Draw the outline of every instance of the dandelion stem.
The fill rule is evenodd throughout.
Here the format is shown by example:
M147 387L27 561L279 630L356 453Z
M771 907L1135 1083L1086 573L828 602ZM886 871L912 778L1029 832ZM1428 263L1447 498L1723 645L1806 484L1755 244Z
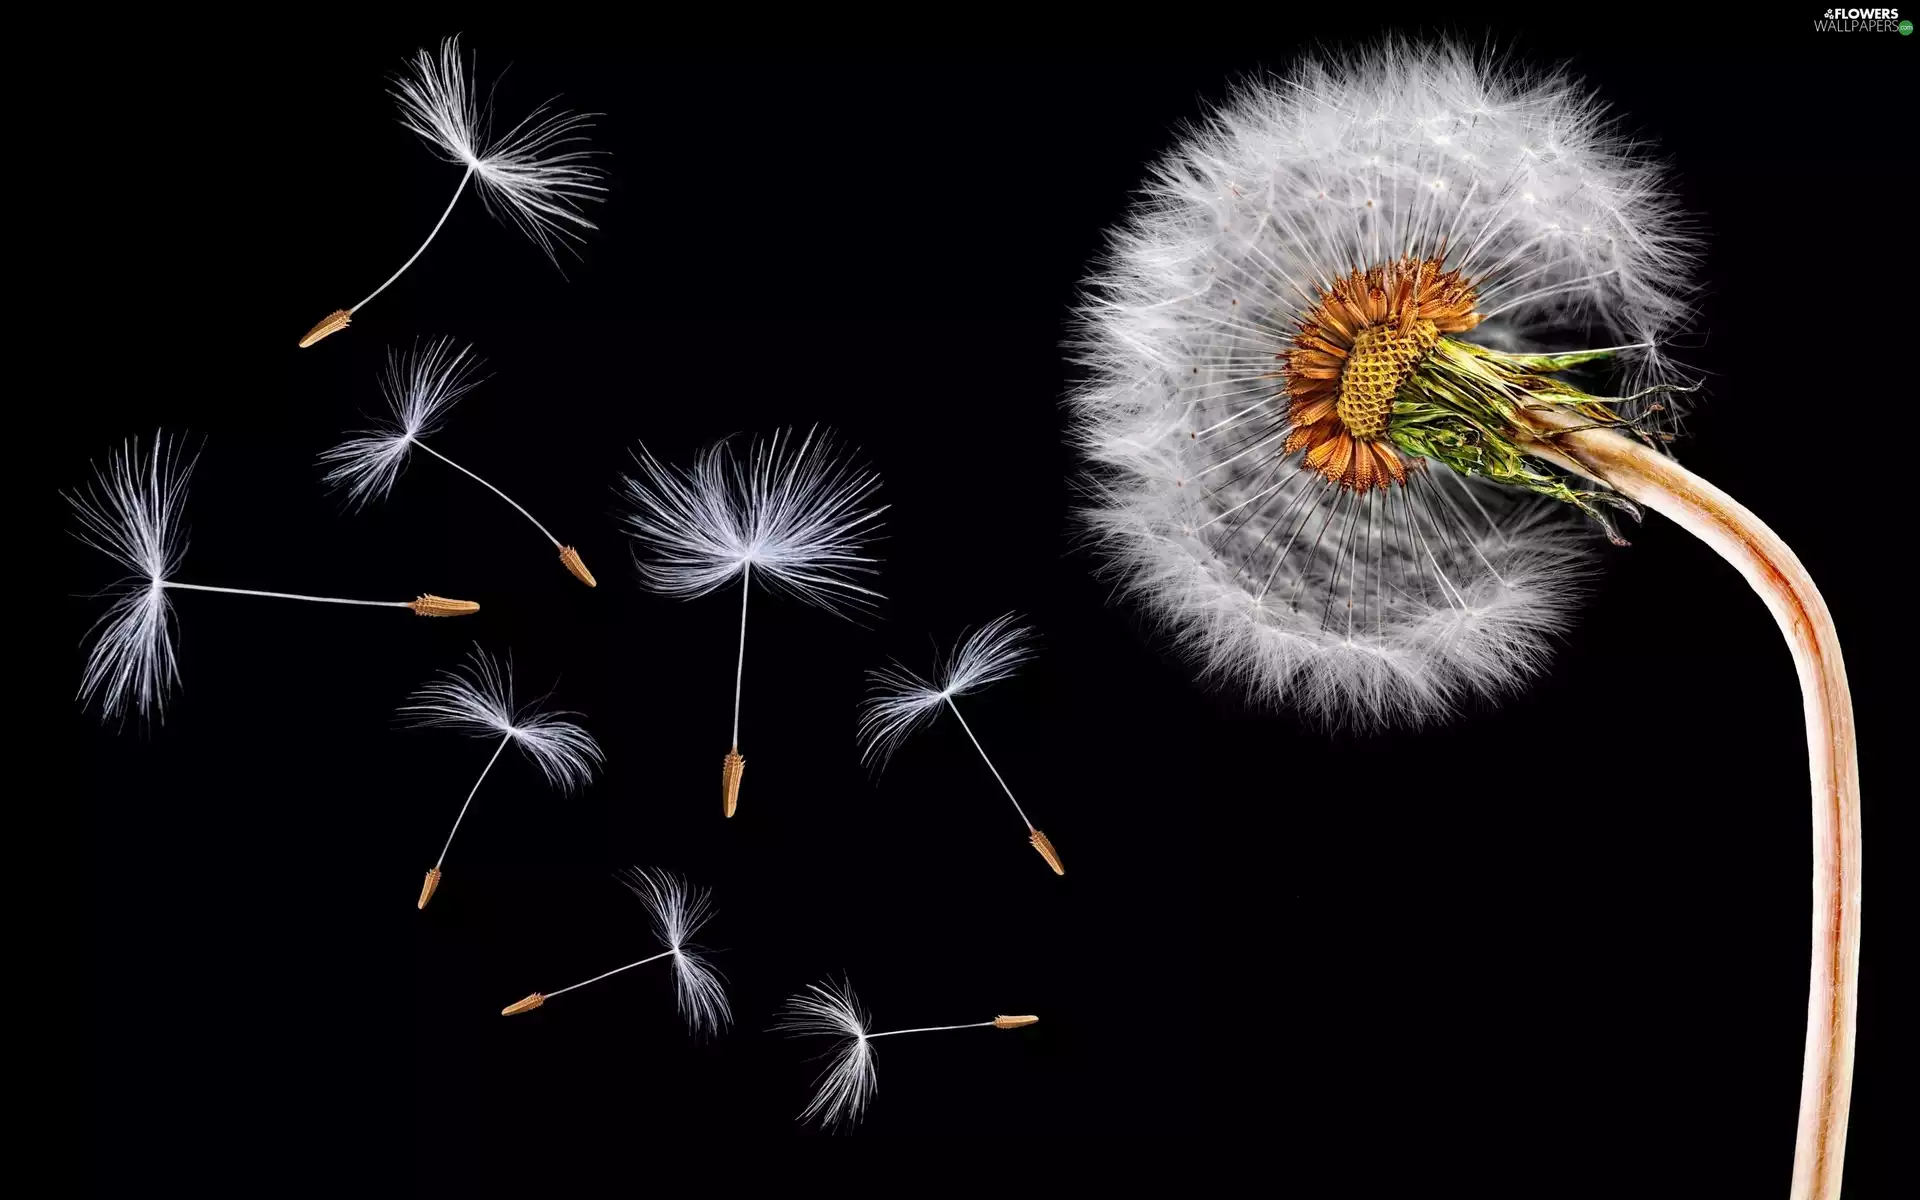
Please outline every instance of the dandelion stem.
M337 598L246 589L219 587L170 581L162 581L163 587L208 592L350 605L410 608L412 602L396 601L377 601Z
M470 164L446 209L421 245L398 270L364 299L350 309L349 313L356 313L384 290L409 268L436 236L463 193L468 181L472 176L475 168Z
M486 480L420 441L414 439L413 444L481 484L505 501L528 520L556 547L562 547L562 543L555 537L523 507L499 489Z
M747 562L743 564L742 581L742 598L736 670L736 683L733 714L732 747L738 749L738 729L744 665L744 649L751 563Z
M464 802L441 853L435 864L435 869L439 868L443 863L459 825L479 788L494 764L512 738L513 734L507 734L501 741Z
M951 696L946 696L945 701L958 720L979 753L988 766L1014 806L1018 815L1031 831L1035 828L1032 823L1025 815L1014 795L961 715Z
M1647 446L1607 429L1569 429L1579 418L1557 412L1536 414L1546 430L1528 451L1610 486L1681 525L1735 566L1765 602L1789 644L1801 688L1808 744L1812 802L1813 883L1812 958L1800 1109L1791 1192L1792 1200L1839 1200L1855 1048L1861 920L1861 819L1853 711L1837 630L1818 589L1792 550L1757 517L1726 494Z
M622 966L567 987L543 994L548 1000L560 994L585 986L626 970L655 961L673 954L672 949L650 957Z
M925 1032L933 1032L994 1026L995 1022L991 1021L984 1022L936 1027L927 1027L880 1032L865 1035L868 1040L884 1036Z

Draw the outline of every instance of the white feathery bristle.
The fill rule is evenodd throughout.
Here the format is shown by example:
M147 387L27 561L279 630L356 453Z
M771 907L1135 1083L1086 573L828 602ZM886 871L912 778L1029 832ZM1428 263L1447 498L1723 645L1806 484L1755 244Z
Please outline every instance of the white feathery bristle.
M604 761L602 751L590 734L579 725L562 718L578 713L537 711L538 700L516 710L510 658L504 665L475 645L466 667L442 672L411 696L398 713L410 726L450 728L476 737L509 736L539 767L549 784L567 793L590 782L597 766Z
M454 340L449 337L415 345L405 353L390 347L379 386L391 414L378 425L322 453L320 462L332 465L323 478L328 486L345 489L350 503L357 507L387 496L406 463L413 443L440 429L450 408L482 381L476 374L484 363L469 346L455 350Z
M945 663L937 663L931 682L896 662L892 666L868 672L871 694L862 704L857 736L862 745L862 762L882 767L905 739L919 727L932 721L946 702L1012 676L1035 652L1033 628L1015 623L1019 615L1009 612L965 636Z
M814 984L786 1001L774 1028L794 1036L826 1035L842 1041L830 1052L833 1060L817 1081L816 1094L798 1118L802 1121L818 1117L828 1128L843 1122L850 1125L858 1122L877 1087L874 1050L868 1037L872 1019L861 1007L847 980L839 983Z
M400 106L402 124L452 161L470 167L488 210L512 220L557 264L554 247L581 239L572 227L597 228L579 208L583 201L598 202L606 189L598 183L605 173L588 164L597 151L563 148L585 142L582 131L592 126L591 113L554 112L544 103L499 138L490 138L491 100L483 104L465 66L456 37L443 40L437 55L424 48L416 52L407 72L395 78L392 94Z
M126 568L133 576L116 587L116 599L90 632L93 636L78 696L84 704L99 700L103 718L120 718L131 705L142 718L163 718L166 693L179 676L172 640L172 614L164 583L179 569L188 543L182 519L188 483L198 454L182 459L176 443L158 431L149 454L142 455L138 439L130 439L110 455L105 466L94 465L94 479L83 490L64 494L80 522L79 539Z
M632 867L621 875L624 883L642 901L651 915L656 936L672 951L676 982L677 1007L695 1035L712 1035L731 1022L731 1011L719 973L707 959L702 948L691 944L690 939L714 916L711 891L691 887L686 880L663 871Z
M622 481L633 507L624 519L631 535L652 553L638 561L643 580L653 590L682 599L708 595L750 567L752 577L838 615L874 606L882 594L855 581L875 573L877 560L864 553L887 506L863 507L880 483L876 472L853 466L852 457L837 457L831 434L815 428L795 447L789 430L753 442L743 462L725 439L701 453L691 471L663 465L643 447L635 455L639 475Z
M1077 443L1100 471L1086 521L1122 590L1141 602L1210 675L1338 724L1414 723L1450 711L1464 696L1505 691L1540 667L1574 602L1582 552L1572 524L1506 491L1425 461L1407 485L1359 494L1334 487L1279 448L1288 430L1287 394L1278 372L1297 328L1335 278L1407 255L1444 260L1478 282L1478 311L1488 319L1465 338L1516 351L1619 347L1637 384L1664 376L1663 344L1685 315L1692 242L1656 164L1605 122L1599 102L1562 75L1530 76L1455 48L1390 41L1364 55L1301 64L1286 80L1250 84L1157 166L1133 215L1115 233L1083 306L1079 353L1091 376L1075 397Z

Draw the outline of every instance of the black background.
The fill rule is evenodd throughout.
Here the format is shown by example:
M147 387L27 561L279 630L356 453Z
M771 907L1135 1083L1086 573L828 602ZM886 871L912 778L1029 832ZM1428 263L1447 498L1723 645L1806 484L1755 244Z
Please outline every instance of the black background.
M1549 677L1431 731L1336 737L1198 685L1074 550L1061 343L1078 281L1152 158L1238 78L1303 49L1299 31L1233 37L1244 53L670 49L606 35L467 27L504 117L553 95L595 112L612 189L566 278L469 196L422 259L341 335L295 351L314 319L361 296L413 251L460 177L395 124L382 80L439 28L313 28L240 57L191 40L133 47L102 97L124 122L93 140L106 183L68 188L93 217L75 260L74 325L110 330L73 360L48 499L121 438L162 428L206 439L189 506L188 581L401 600L428 590L485 604L464 620L179 594L182 686L162 726L105 728L75 704L63 722L93 814L96 1165L116 1185L400 1184L648 1185L697 1161L719 1187L823 1153L849 1160L915 1146L925 1163L1037 1161L1022 1181L1099 1181L1156 1161L1336 1194L1779 1194L1790 1168L1805 1006L1809 848L1800 709L1789 659L1765 610L1727 565L1657 518L1615 550ZM1890 1063L1899 850L1892 649L1872 607L1907 551L1873 473L1908 452L1880 435L1909 381L1911 39L1821 35L1785 16L1769 41L1676 42L1658 32L1463 28L1534 61L1568 60L1665 153L1710 238L1700 330L1680 355L1713 375L1682 458L1773 522L1821 581L1851 654L1867 797L1866 954L1848 1196L1889 1195L1903 1100ZM638 587L612 489L638 439L674 462L720 435L817 422L837 426L885 477L884 617L864 627L759 593L750 616L741 812L723 821L716 792L729 708L735 593L677 604ZM355 515L322 489L314 457L379 406L374 382L387 347L442 333L473 342L492 372L432 444L509 492L584 554L601 587L581 588L528 525L477 486L418 454L388 501ZM426 912L414 893L489 746L395 725L394 707L475 641L513 657L521 691L582 711L611 761L584 796L562 799L510 755L479 794ZM959 630L1013 608L1044 636L1033 666L967 705L976 729L1070 870L1054 878L954 724L917 735L876 785L859 766L852 730L864 670L896 655L918 667ZM686 1037L665 971L645 967L505 1021L500 1006L654 952L642 910L611 874L637 862L711 885L737 1026L710 1045ZM850 1140L796 1125L824 1048L767 1032L782 997L844 972L885 1029L1037 1012L1041 1024L881 1042L879 1098ZM60 550L59 693L70 692L110 566L70 541Z

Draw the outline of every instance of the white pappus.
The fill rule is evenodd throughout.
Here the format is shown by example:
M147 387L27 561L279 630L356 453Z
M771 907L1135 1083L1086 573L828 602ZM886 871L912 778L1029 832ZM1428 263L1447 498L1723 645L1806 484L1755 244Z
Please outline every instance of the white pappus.
M401 123L447 161L466 168L446 209L418 249L389 278L356 305L325 316L299 343L303 349L348 326L355 314L406 271L435 238L471 180L490 213L519 227L557 265L556 248L581 240L578 230L596 228L580 205L602 199L604 173L590 162L600 152L578 148L595 115L552 110L549 100L499 136L492 136L492 100L483 101L462 58L457 37L444 39L437 53L423 48L410 60L406 70L394 79L392 94L400 108Z
M460 824L485 778L509 744L517 745L539 769L548 784L566 795L589 783L604 757L599 745L583 727L565 718L579 714L562 711L541 711L538 701L518 706L514 699L511 660L503 664L476 645L464 667L441 672L420 688L398 712L404 723L415 727L451 729L476 738L500 738L493 753L466 797L433 868L428 872L416 905L423 910L442 880L441 867Z
M702 450L690 471L663 465L642 446L635 455L639 476L623 479L623 491L633 506L624 519L630 533L649 553L637 559L643 580L651 590L683 600L705 596L738 578L747 583L757 568L762 583L838 615L873 607L882 596L858 581L877 572L877 560L865 553L886 508L865 505L879 485L879 476L839 454L831 432L814 428L795 444L790 429L751 442L744 457L736 455L730 438Z
M863 762L881 768L914 730L934 719L943 706L950 706L954 699L1010 677L1036 653L1034 629L1018 623L1018 614L1008 613L965 635L947 661L936 664L930 681L898 663L867 673L875 693L863 704L859 727Z
M936 719L943 709L952 713L1029 830L1029 841L1058 875L1064 875L1063 864L1050 840L1030 820L953 700L1011 676L1034 655L1034 630L1019 623L1017 615L1009 612L964 636L945 662L937 663L931 681L899 664L868 672L871 695L862 703L857 733L864 763L880 770L910 733Z
M816 1082L815 1094L798 1119L804 1121L818 1118L824 1126L850 1128L859 1122L877 1089L876 1054L871 1042L880 1037L978 1028L1019 1029L1038 1023L1038 1016L1000 1016L984 1022L873 1032L871 1016L862 1006L847 981L810 984L805 991L786 1000L774 1029L795 1036L828 1036L839 1043L829 1052L832 1061Z
M1497 461L1473 429L1446 431L1447 458L1401 390L1415 356L1387 364L1371 425L1342 390L1337 424L1332 389L1366 348L1351 343L1370 319L1401 338L1429 314L1477 345L1517 353L1601 344L1578 360L1623 362L1640 392L1607 405L1621 423L1647 420L1669 371L1662 348L1684 315L1692 241L1655 165L1604 120L1598 101L1561 75L1533 76L1450 47L1393 42L1346 58L1302 63L1283 79L1250 83L1157 165L1087 289L1076 350L1090 377L1074 398L1076 441L1097 470L1086 521L1116 580L1206 672L1262 701L1285 702L1334 724L1416 723L1451 710L1465 695L1501 693L1538 669L1576 601L1585 538L1528 493L1553 495L1595 512L1613 500L1573 489L1508 444ZM1446 284L1455 310L1428 314ZM1485 482L1524 477L1526 491Z
M483 364L470 345L456 349L452 338L443 338L415 345L406 353L390 347L378 385L389 415L373 427L321 453L320 460L328 468L323 478L328 486L344 490L349 503L357 508L388 496L404 468L415 444L425 449L422 439L441 430L450 408L482 382L477 373Z
M184 512L188 483L199 455L182 455L177 439L158 432L144 454L137 439L128 439L94 470L94 479L81 490L63 494L79 521L78 538L132 573L114 590L114 603L95 625L78 696L86 704L98 702L104 719L120 718L131 708L143 718L164 718L165 699L178 678L170 590L180 590L343 605L410 609L419 616L458 616L478 611L479 604L424 594L411 601L373 601L194 584L173 578L181 570L187 546Z
M79 538L131 572L109 609L94 626L95 639L82 676L80 699L87 704L99 697L105 717L119 717L131 705L143 716L163 716L166 694L179 677L172 640L173 616L166 590L169 578L180 569L188 543L182 515L188 485L198 454L182 459L178 446L163 434L156 436L149 455L142 457L137 440L130 440L96 469L94 481L83 491L65 495L81 524Z
M868 551L886 507L869 504L880 483L878 475L839 451L830 432L815 427L796 443L789 429L752 441L742 458L725 439L701 452L690 470L661 464L643 445L635 454L638 475L622 479L622 491L631 506L623 521L638 545L635 558L644 584L652 591L684 600L704 596L739 579L741 598L730 751L723 758L723 812L733 816L745 761L738 748L748 598L754 581L842 617L873 608L883 596L860 581L877 573L877 561Z
M518 1015L538 1008L556 996L664 958L672 958L678 1011L688 1023L689 1031L696 1037L717 1034L733 1019L720 974L708 960L706 951L689 940L714 916L711 891L692 887L685 879L664 871L635 867L622 872L618 878L647 906L655 934L668 949L549 993L536 992L502 1009L502 1016Z
M800 1116L801 1121L818 1118L829 1128L841 1123L857 1124L877 1087L874 1052L868 1041L872 1018L859 1003L848 982L807 985L807 991L787 999L774 1029L800 1036L820 1035L835 1038L838 1044L829 1052L833 1060L817 1081L815 1094Z
M721 978L699 947L689 940L713 917L712 893L708 890L692 888L684 879L662 871L633 868L623 874L623 881L648 909L656 936L668 947L674 966L677 1008L695 1035L716 1033L731 1021L731 1013Z
M598 585L575 548L560 541L523 506L488 481L425 443L424 438L441 430L450 408L482 382L477 373L483 365L470 345L456 349L454 339L445 337L414 345L407 353L391 348L378 386L389 409L387 419L320 454L326 485L343 490L350 504L357 508L389 495L415 446L483 486L527 519L558 551L562 566L590 588Z

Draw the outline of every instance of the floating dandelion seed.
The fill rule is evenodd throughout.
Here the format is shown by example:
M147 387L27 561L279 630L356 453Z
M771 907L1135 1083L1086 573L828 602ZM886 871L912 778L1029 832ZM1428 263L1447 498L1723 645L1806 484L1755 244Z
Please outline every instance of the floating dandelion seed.
M624 883L644 904L651 915L655 936L669 949L550 993L536 992L502 1009L502 1016L516 1015L540 1007L556 996L641 965L671 957L675 975L677 1008L695 1036L715 1034L731 1022L731 1012L720 975L707 959L703 949L690 943L690 939L714 916L710 891L692 888L684 879L662 871L632 868L620 875Z
M816 1094L799 1118L803 1121L818 1117L825 1126L857 1124L877 1087L872 1039L888 1036L988 1027L1003 1029L1022 1028L1039 1022L1037 1015L1003 1016L979 1023L871 1032L872 1017L862 1008L847 981L808 985L806 992L788 998L775 1029L797 1036L825 1035L841 1041L832 1052L833 1061L817 1082Z
M590 588L598 585L575 548L560 542L531 513L491 483L430 447L421 439L440 430L451 407L481 382L475 375L483 363L468 346L455 351L453 338L441 338L403 353L390 348L380 387L391 413L388 420L322 453L321 463L331 464L324 477L327 485L344 489L351 503L359 507L388 495L406 464L412 448L417 447L489 489L522 515L559 550L561 565Z
M642 447L635 456L640 475L622 480L633 509L624 519L631 535L652 553L638 562L644 584L656 592L683 599L705 596L739 577L741 602L731 745L723 761L723 812L734 815L745 761L738 748L748 594L754 581L841 616L871 607L883 597L856 581L877 571L876 560L864 553L887 506L862 507L880 484L878 475L837 456L831 434L815 428L795 447L789 430L752 443L743 463L724 440L701 453L691 471L665 466Z
M1790 642L1805 697L1816 828L1814 955L1794 1196L1838 1195L1851 1076L1859 930L1859 808L1851 709L1837 636L1819 593L1793 553L1750 512L1658 451L1671 436L1677 383L1661 348L1685 317L1694 241L1655 164L1605 122L1599 102L1564 76L1531 77L1451 48L1392 43L1346 61L1305 63L1281 86L1251 85L1156 168L1146 201L1114 236L1107 262L1090 283L1081 348L1092 378L1076 397L1078 443L1101 470L1089 522L1120 580L1213 675L1339 723L1413 722L1443 714L1465 695L1503 692L1536 670L1568 617L1580 555L1568 523L1541 514L1541 497L1591 516L1618 542L1615 518L1650 508L1676 521L1734 564L1765 600ZM1622 396L1593 395L1575 384L1620 367Z
M916 729L935 720L943 708L952 712L1029 829L1030 842L1057 874L1064 875L1063 864L1048 837L1033 825L955 704L953 699L1012 676L1033 654L1032 629L1014 624L1016 615L1007 613L964 638L948 662L937 666L931 683L897 663L889 668L868 672L874 694L863 703L858 735L863 744L863 762L883 767L901 743Z
M77 536L130 571L108 612L96 624L79 695L84 704L99 700L103 718L120 718L130 705L143 717L163 717L167 693L178 680L170 591L183 590L335 604L409 609L421 616L445 617L477 612L479 604L424 594L411 601L358 600L184 583L171 577L180 571L188 543L183 520L187 484L199 455L183 458L176 441L161 431L145 455L134 438L109 455L105 467L94 466L94 480L82 490L64 495L82 525Z
M491 100L483 103L462 62L457 37L443 40L437 57L425 48L417 51L406 72L395 78L392 95L401 108L401 123L448 161L467 167L445 211L416 252L391 276L357 305L328 314L298 342L303 349L348 326L353 316L409 268L436 236L471 180L489 212L513 222L557 264L556 247L580 240L575 228L597 228L581 213L581 202L600 200L602 171L587 164L596 151L564 148L585 141L580 131L592 127L591 114L551 111L545 103L499 138L491 138Z
M515 705L510 659L504 666L475 645L464 668L442 672L410 697L398 714L413 727L450 728L473 737L501 739L465 799L436 863L427 873L416 906L423 910L442 881L442 865L464 815L495 762L509 744L516 744L541 771L547 783L566 795L590 782L604 755L595 741L579 724L563 719L576 713L538 711L539 700L525 706Z

